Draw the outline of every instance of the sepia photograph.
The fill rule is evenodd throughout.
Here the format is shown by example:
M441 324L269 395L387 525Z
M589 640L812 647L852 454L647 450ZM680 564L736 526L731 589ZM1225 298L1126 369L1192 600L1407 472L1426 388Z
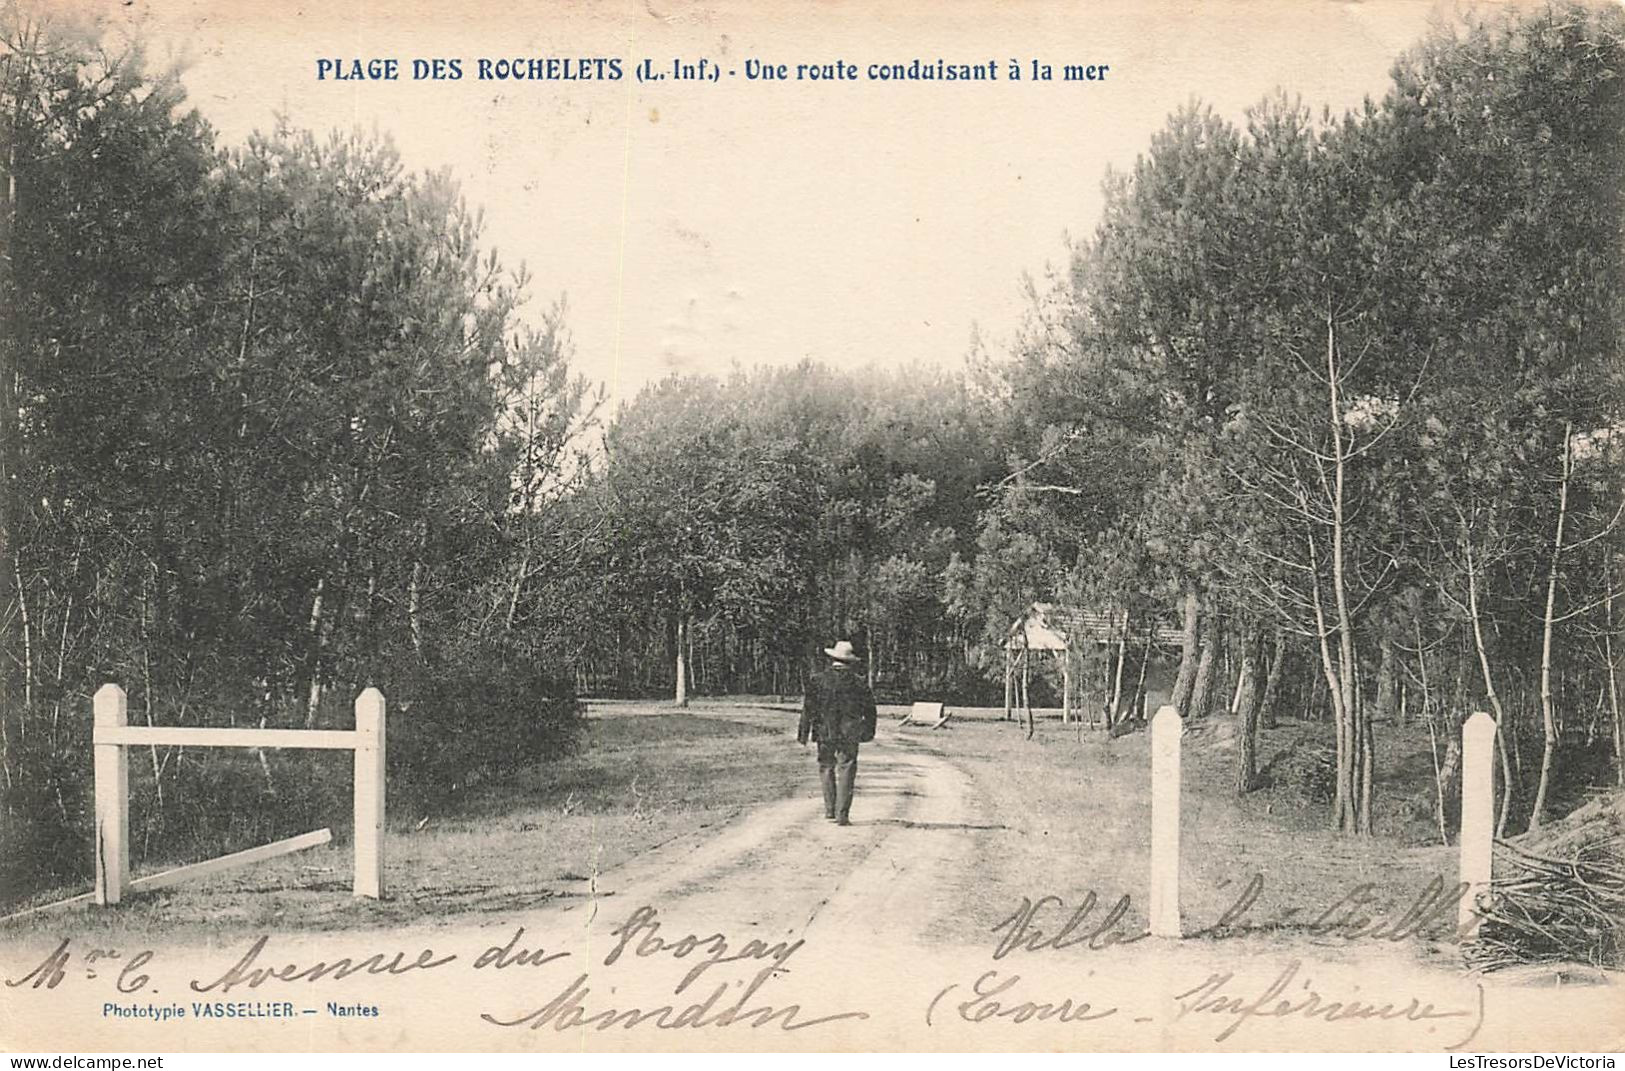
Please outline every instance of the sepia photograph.
M0 1053L1290 1053L1569 1054L1542 1067L1611 1068L1625 1030L1625 6L1603 0L1334 0L865 3L635 0L516 3L0 0Z

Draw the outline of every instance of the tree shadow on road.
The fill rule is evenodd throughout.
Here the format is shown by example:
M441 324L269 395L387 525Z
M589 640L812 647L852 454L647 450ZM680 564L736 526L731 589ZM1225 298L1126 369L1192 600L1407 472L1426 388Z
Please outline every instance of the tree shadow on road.
M853 825L871 825L875 826L890 825L910 829L932 830L987 831L1012 831L1012 827L1001 825L923 822L900 819L878 819L867 822L855 821Z

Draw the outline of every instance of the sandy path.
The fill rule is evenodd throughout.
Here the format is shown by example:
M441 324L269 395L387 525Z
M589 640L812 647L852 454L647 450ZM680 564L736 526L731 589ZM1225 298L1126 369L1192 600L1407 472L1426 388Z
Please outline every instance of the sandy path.
M585 915L591 925L606 915L623 916L636 905L657 905L665 916L681 917L685 927L705 927L817 941L833 934L843 941L855 933L884 931L889 941L919 942L930 925L933 894L972 854L968 776L939 754L912 739L915 731L882 728L878 742L862 746L851 826L841 828L823 819L815 763L808 748L806 796L757 808L726 829L679 838L595 878L593 899L560 906L561 915Z

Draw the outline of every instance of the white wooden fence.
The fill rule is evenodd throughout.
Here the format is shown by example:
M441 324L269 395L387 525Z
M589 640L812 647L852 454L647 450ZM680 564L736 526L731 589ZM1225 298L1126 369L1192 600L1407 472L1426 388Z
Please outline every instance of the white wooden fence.
M1151 721L1152 776L1151 867L1148 913L1150 933L1155 936L1177 938L1183 937L1179 902L1180 830L1180 754L1183 720L1174 706L1162 706ZM1496 723L1488 713L1476 712L1463 725L1461 826L1459 840L1459 881L1465 890L1458 906L1458 933L1462 941L1472 938L1480 919L1476 908L1478 895L1490 890L1494 821L1493 767Z
M1174 706L1165 705L1158 710L1151 722L1152 767L1151 882L1148 908L1150 931L1155 937L1182 937L1180 909L1179 876L1181 802L1180 797L1180 768L1183 721Z
M378 899L383 896L383 843L386 797L385 758L385 698L375 687L364 690L355 702L356 729L350 731L129 726L125 691L111 682L98 690L94 697L95 903L119 904L125 890L162 887L326 842L330 837L326 829L130 882L129 878L128 747L150 745L216 747L339 749L354 752L354 896Z
M1476 910L1477 896L1490 890L1492 874L1492 852L1495 827L1493 777L1497 724L1491 715L1483 711L1472 714L1463 725L1462 788L1459 845L1460 857L1459 882L1467 888L1459 903L1458 925L1460 937L1464 941L1475 935L1480 918Z

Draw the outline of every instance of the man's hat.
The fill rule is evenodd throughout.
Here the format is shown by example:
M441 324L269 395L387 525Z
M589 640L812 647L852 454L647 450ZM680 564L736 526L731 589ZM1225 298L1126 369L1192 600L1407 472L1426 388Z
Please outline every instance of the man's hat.
M832 648L824 649L824 653L836 661L855 663L861 661L850 642L846 640L841 640Z

